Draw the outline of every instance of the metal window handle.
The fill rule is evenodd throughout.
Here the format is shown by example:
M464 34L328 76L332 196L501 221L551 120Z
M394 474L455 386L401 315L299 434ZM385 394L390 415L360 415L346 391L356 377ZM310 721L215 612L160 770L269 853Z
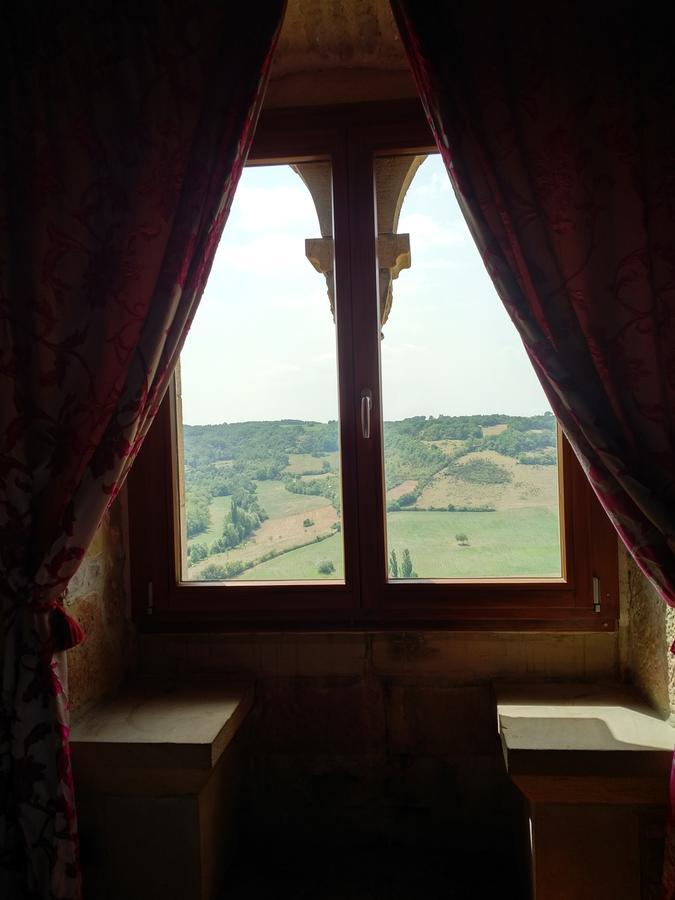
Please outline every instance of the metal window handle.
M362 435L364 439L369 439L370 437L371 414L372 408L372 391L369 389L363 389L361 392L361 417Z

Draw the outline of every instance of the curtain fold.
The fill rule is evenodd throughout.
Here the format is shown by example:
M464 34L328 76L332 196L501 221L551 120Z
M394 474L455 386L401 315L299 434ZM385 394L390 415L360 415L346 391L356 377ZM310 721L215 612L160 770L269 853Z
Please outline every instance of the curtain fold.
M425 108L459 201L489 273L521 337L546 394L599 499L637 564L670 606L675 606L675 73L672 62L675 12L628 0L607 4L583 4L562 0L546 4L476 0L470 4L425 4L409 0L390 0ZM671 817L664 861L663 897L675 898L675 766L671 778Z
M554 411L602 503L637 564L671 606L675 605L675 115L675 68L672 64L674 12L655 15L653 8L624 0L611 4L504 2L480 0L470 4L431 4L391 0L426 111L461 206L490 275L518 331Z
M82 639L78 625L66 617L59 599L80 562L104 512L115 497L156 412L204 286L252 137L285 0L253 0L242 6L196 0L151 0L140 4L8 4L0 14L0 598L4 637L0 741L0 893L3 897L72 898L80 896L78 849L68 741L69 726L55 653Z

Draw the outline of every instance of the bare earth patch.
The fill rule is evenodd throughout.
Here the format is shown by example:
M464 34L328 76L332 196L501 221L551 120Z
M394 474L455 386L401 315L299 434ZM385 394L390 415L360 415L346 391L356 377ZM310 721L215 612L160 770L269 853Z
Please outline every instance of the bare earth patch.
M407 493L409 493L415 490L417 486L417 481L413 480L407 480L387 491L386 496L387 500L395 500Z
M484 437L494 436L502 433L508 428L507 424L496 424L498 425L486 426L481 426L482 432Z

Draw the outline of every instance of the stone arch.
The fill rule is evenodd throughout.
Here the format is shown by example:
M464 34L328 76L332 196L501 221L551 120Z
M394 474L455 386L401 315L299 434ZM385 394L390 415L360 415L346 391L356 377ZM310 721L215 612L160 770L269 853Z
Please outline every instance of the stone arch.
M402 155L375 158L375 175L378 227L377 250L379 277L379 294L380 322L383 327L389 317L393 302L393 282L403 270L411 266L410 235L397 232L401 208L408 189L419 167L427 159L425 155ZM331 313L335 319L334 274L334 258L332 224L332 192L330 163L312 162L292 166L310 192L317 212L321 237L305 239L306 256L315 269L325 276Z

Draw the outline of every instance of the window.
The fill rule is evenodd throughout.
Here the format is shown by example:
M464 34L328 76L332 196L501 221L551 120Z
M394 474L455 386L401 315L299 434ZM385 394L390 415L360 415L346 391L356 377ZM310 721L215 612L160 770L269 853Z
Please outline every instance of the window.
M454 204L449 184L416 103L300 112L276 111L262 122L178 373L130 477L132 573L141 616L159 624L212 618L231 626L378 627L440 625L609 629L616 625L616 540L556 423Z

